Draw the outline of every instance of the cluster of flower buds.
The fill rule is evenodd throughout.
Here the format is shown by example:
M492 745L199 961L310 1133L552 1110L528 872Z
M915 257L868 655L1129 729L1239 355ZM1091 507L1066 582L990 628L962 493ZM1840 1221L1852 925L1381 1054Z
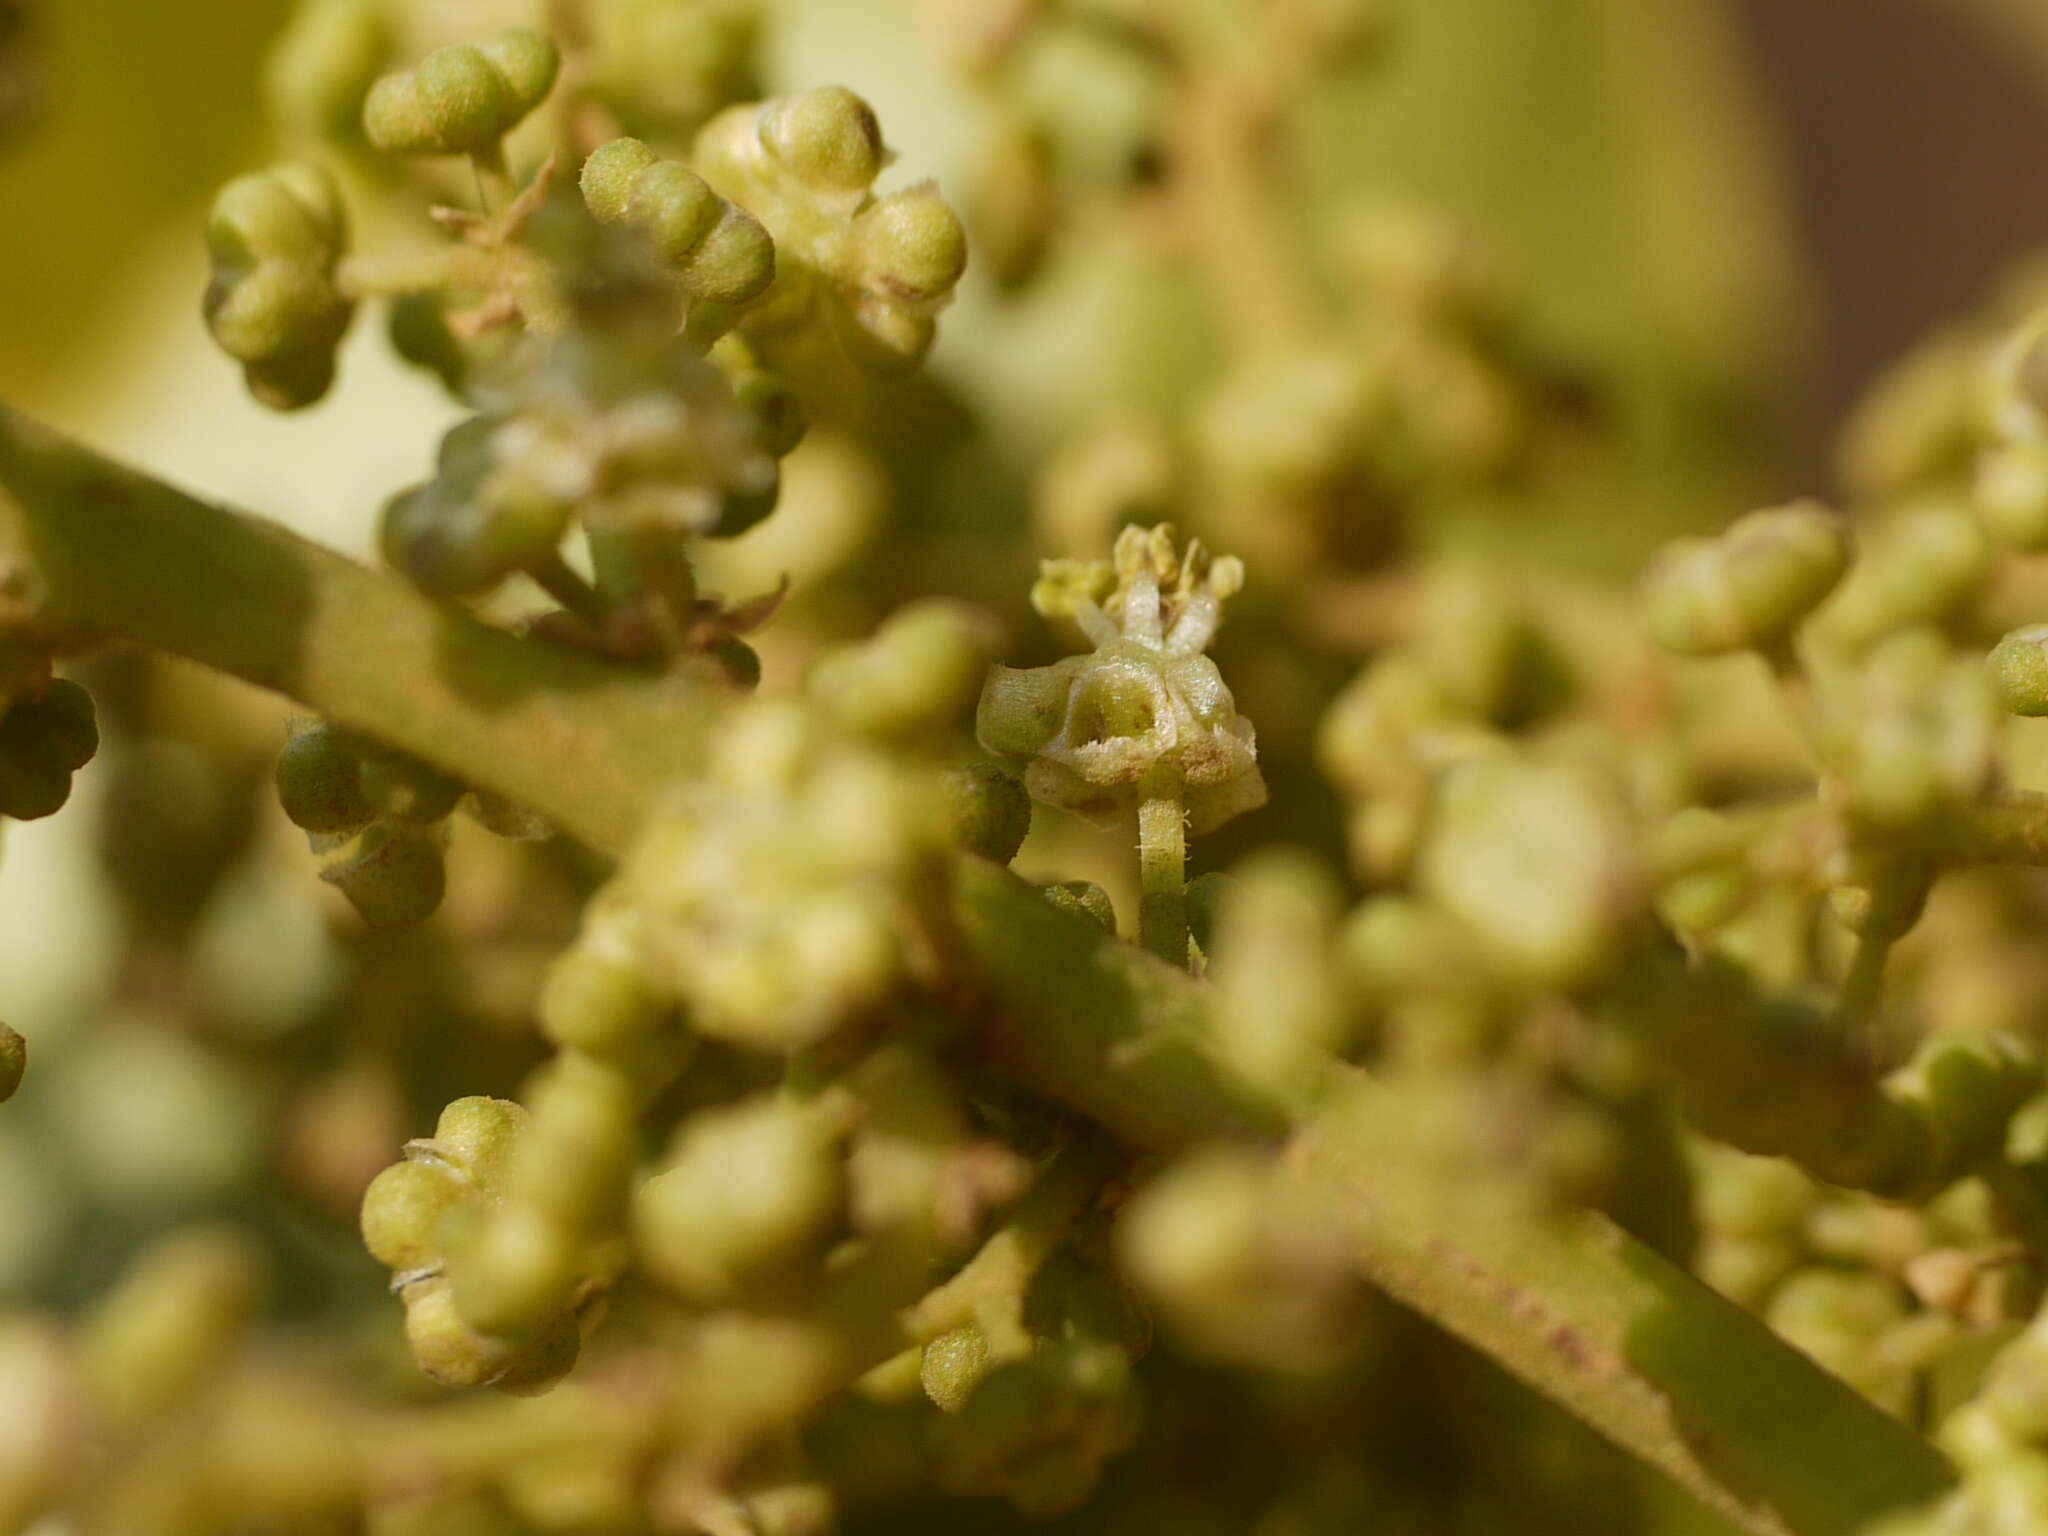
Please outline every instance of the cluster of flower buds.
M234 180L216 198L206 232L213 271L203 304L207 322L220 348L243 365L250 392L264 404L280 410L298 409L322 398L334 379L336 351L351 319L353 305L337 286L336 269L348 243L347 218L333 177L317 164L289 164Z
M584 1137L539 1133L539 1115L511 1102L478 1097L456 1100L442 1113L432 1137L407 1143L404 1159L377 1176L364 1195L360 1224L369 1252L393 1271L393 1287L406 1307L406 1334L422 1371L443 1384L537 1391L571 1367L581 1346L575 1308L589 1299L572 1270L585 1256L574 1251L576 1232L563 1233L531 1197L534 1189L600 1181L608 1170L573 1163L588 1152ZM578 1115L576 1106L559 1119L605 1126L617 1123L602 1112Z
M370 927L403 928L424 920L439 907L445 890L444 823L464 800L466 786L423 763L331 725L316 724L297 729L279 756L276 768L277 795L288 819L307 833L310 846L326 860L321 877L342 892Z
M487 159L499 154L503 139L549 95L559 71L560 59L553 41L529 30L511 29L474 44L459 44L436 50L410 68L381 77L369 90L363 105L363 125L369 144L383 153L416 155L466 155Z
M679 788L654 816L604 899L634 913L638 963L656 992L679 1001L692 1028L707 1036L774 1052L800 1051L874 1017L910 978L930 964L937 937L932 899L949 839L944 796L923 770L838 733L803 706L763 700L722 721L705 779Z
M902 372L920 363L935 339L937 314L949 301L966 264L965 234L957 217L928 182L878 197L871 188L889 160L872 107L848 90L833 87L729 109L708 123L698 137L691 162L713 188L760 220L775 240L776 282L745 317L746 332L768 343L821 320L857 363L884 372Z
M658 338L597 331L563 338L549 347L498 409L460 424L443 439L436 479L396 496L385 508L382 537L387 560L426 590L444 596L481 596L514 572L552 564L573 520L597 545L653 539L677 546L687 535L728 536L744 531L773 508L780 486L775 454L791 444L773 399L761 398L758 411L740 402L722 369Z
M647 237L660 263L693 302L737 309L759 298L773 281L776 268L774 243L756 218L718 195L703 178L680 161L662 159L642 141L625 136L600 147L585 160L580 187L591 214L602 223L633 229Z
M46 817L59 811L70 797L74 774L92 760L100 744L94 701L84 688L67 679L54 679L28 688L0 706L0 816L25 821Z

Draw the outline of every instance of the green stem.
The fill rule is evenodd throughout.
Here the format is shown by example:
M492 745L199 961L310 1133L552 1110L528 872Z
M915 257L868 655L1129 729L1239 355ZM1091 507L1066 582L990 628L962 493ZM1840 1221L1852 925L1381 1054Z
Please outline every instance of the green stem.
M558 551L549 551L546 555L536 558L525 567L527 574L565 609L600 632L608 617L608 608L601 594L566 562Z
M1210 991L1180 971L1055 908L1008 871L968 857L955 864L954 909L972 982L983 994L976 1035L997 1069L1145 1150L1168 1152L1214 1136L1282 1137L1301 1120L1293 1155L1326 1191L1367 1275L1398 1299L1462 1337L1757 1536L1848 1536L1874 1517L1936 1496L1954 1476L1938 1452L1742 1312L1598 1216L1560 1225L1502 1211L1476 1221L1422 1172L1430 1133L1413 1125L1404 1099L1333 1062L1311 1092L1287 1102L1240 1078L1217 1048ZM666 784L693 766L717 702L675 676L656 677L501 633L269 525L215 508L115 466L0 407L0 609L21 613L60 645L117 635L266 686L527 805L604 849L623 850Z
M1141 889L1139 931L1142 948L1181 969L1190 961L1185 897L1186 867L1183 786L1177 774L1157 770L1142 784L1138 815Z

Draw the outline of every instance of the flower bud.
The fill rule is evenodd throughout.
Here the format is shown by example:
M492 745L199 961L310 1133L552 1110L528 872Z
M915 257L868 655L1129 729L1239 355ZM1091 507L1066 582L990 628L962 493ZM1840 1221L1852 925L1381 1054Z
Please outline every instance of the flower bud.
M883 197L863 210L853 223L854 256L863 284L876 287L897 298L920 303L938 303L951 293L967 266L966 233L958 217L940 197L935 183L928 182Z
M97 752L99 738L94 705L88 691L68 679L54 679L38 691L27 692L0 713L0 816L29 821L53 814L68 802L74 772L87 764Z
M547 96L559 69L559 54L551 40L530 31L512 28L476 45L455 45L432 52L411 69L382 77L370 89L363 105L363 128L371 145L382 152L408 154L486 154Z
M1983 526L1967 504L1943 498L1918 502L1893 515L1869 540L1863 556L1819 622L1826 633L1852 651L1864 650L1885 635L1917 625L1944 622L1978 590L1991 568L1993 551Z
M912 603L891 616L869 641L827 651L814 665L806 681L806 693L844 725L863 735L884 739L901 738L956 725L973 706L990 665L1001 646L1001 630L985 612L944 598Z
M449 1103L438 1118L435 1131L427 1147L488 1188L500 1175L505 1159L526 1131L531 1116L518 1102L481 1096L468 1096Z
M1707 655L1772 644L1783 639L1829 594L1846 569L1850 545L1842 518L1815 503L1801 503L1746 515L1714 540L1684 539L1668 547L1646 578L1644 600L1651 633L1666 649L1686 655Z
M647 1181L633 1198L632 1225L636 1249L650 1276L685 1299L703 1305L724 1305L792 1282L819 1253L841 1215L845 1172L835 1124L819 1110L763 1095L732 1106L701 1111L683 1125L667 1168Z
M2048 441L2030 440L1988 449L1979 459L1971 500L1977 514L1994 537L2010 547L2027 553L2048 549Z
M78 1343L80 1369L90 1390L107 1415L124 1426L139 1425L173 1409L222 1366L258 1308L266 1283L266 1261L259 1247L240 1230L223 1227L196 1227L177 1232L146 1251L84 1319Z
M378 930L409 927L427 919L440 905L446 886L445 862L440 841L428 831L401 823L377 822L369 826L346 851L323 869L320 877L341 891L368 926Z
M270 54L265 71L265 93L271 116L297 135L316 142L360 144L363 100L383 67L391 46L390 27L376 0L313 0L297 7Z
M389 1166L374 1178L364 1193L359 1222L366 1249L380 1262L397 1273L439 1267L440 1245L436 1233L441 1219L453 1205L476 1192L477 1187L455 1167L437 1160L409 1159Z
M320 724L296 731L279 755L274 774L281 807L291 823L313 834L338 834L356 831L375 819L377 812L363 793L360 776L362 761L348 734L330 725Z
M875 112L862 98L844 87L830 86L776 99L761 107L756 130L762 148L803 186L819 193L857 195L873 182L889 159Z
M19 1033L0 1021L0 1103L4 1103L17 1092L24 1078L27 1062L27 1043Z
M928 1397L942 1412L957 1412L965 1405L975 1389L995 1365L986 1336L979 1328L969 1323L938 1336L925 1345L921 1356L920 1381Z
M335 286L334 273L347 241L346 220L332 176L315 164L291 164L231 181L216 198L206 233L213 269L202 310L216 342L243 366L250 390L261 402L277 410L297 409L318 399L333 381L335 352L352 316L352 307Z
M1429 837L1421 853L1419 880L1422 890L1483 938L1494 952L1539 985L1569 988L1594 978L1611 956L1640 903L1632 836L1623 819L1614 788L1578 764L1496 755L1473 759L1450 770L1442 781Z
M663 160L638 139L620 138L600 147L586 160L580 181L585 201L599 222L637 229L649 239L662 265L675 274L690 295L718 304L745 305L765 292L775 276L775 248L766 230L751 215L719 196L701 177L680 162Z
M1116 1238L1121 1265L1184 1343L1201 1356L1230 1363L1304 1374L1328 1370L1350 1341L1362 1296L1340 1229L1321 1219L1309 1197L1283 1175L1269 1154L1242 1147L1217 1145L1187 1155L1135 1195L1120 1217Z
M2027 717L2048 716L2048 624L2027 626L2010 632L1997 643L1989 656L1989 669L2000 704L2007 713Z
M1030 830L1033 804L1021 781L992 764L951 767L945 774L945 786L952 815L955 840L965 849L1005 866L1014 859Z
M1116 933L1116 915L1110 897L1101 886L1089 881L1071 881L1048 884L1040 887L1040 891L1049 904L1062 911L1088 918L1110 933Z
M687 1060L691 1047L673 1008L630 955L588 935L557 958L549 970L537 1010L541 1029L557 1046L586 1053L651 1080L672 1079Z
M1922 825L1948 806L1965 802L1982 792L1993 771L1997 703L1991 679L1975 658L1955 655L1937 634L1924 630L1909 630L1888 636L1868 653L1857 672L1832 681L1822 697L1820 742L1830 768L1839 776L1854 812L1882 826L1902 829Z

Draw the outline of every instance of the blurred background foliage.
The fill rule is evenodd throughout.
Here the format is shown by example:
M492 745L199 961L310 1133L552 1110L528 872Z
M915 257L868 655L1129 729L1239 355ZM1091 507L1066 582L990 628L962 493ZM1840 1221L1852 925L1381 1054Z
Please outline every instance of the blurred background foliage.
M1854 390L1933 319L1966 305L2048 228L2040 129L2048 124L2048 20L2022 0L1421 0L1404 8L1396 61L1323 81L1301 106L1290 215L1313 250L1332 211L1357 194L1419 200L1466 230L1506 280L1539 350L1574 360L1606 415L1570 475L1468 490L1432 506L1420 542L1621 579L1661 540L1777 495L1828 489L1825 444ZM184 671L112 656L94 664L114 747L72 816L9 830L0 876L0 1018L35 1022L40 1088L0 1118L0 1298L65 1302L98 1290L146 1237L197 1212L235 1215L291 1259L295 1308L378 1289L348 1230L361 1186L428 1109L459 1093L507 1092L537 1052L526 1017L533 987L596 873L575 852L458 848L446 919L419 935L369 946L345 921L259 785L283 731L278 705ZM262 412L200 324L203 206L222 181L266 157L259 78L285 0L0 0L0 395L174 481L364 553L381 500L422 473L456 408L388 354L379 324L358 324L333 397L290 419ZM1171 250L1085 211L1027 293L999 294L985 263L973 265L922 384L900 396L861 515L907 535L795 617L798 630L858 632L907 593L944 588L1009 611L1019 636L1044 635L1021 616L1035 475L1078 425L1135 410L1183 424L1228 355L1199 284ZM1416 1502L1487 1479L1589 1481L1555 1507L1585 1506L1618 1464L1461 1351L1391 1314L1374 1346L1431 1362L1420 1410L1272 1394L1271 1439L1219 1456L1167 1410L1158 1439L1183 1451L1189 1500L1234 1494L1255 1508L1290 1436L1335 1414L1415 1468ZM872 100L904 157L893 176L970 186L986 130L971 89L943 60L932 0L780 0L767 32L769 89L843 81ZM1332 844L1328 796L1299 765L1327 679L1288 683L1289 652L1237 658L1271 755L1281 829ZM771 534L726 556L723 578L742 597L808 556ZM397 1033L411 1036L412 1103L396 1102L375 1061ZM804 485L833 480L829 440L793 476L783 522L803 534ZM1515 1459L1473 1442L1475 1423L1530 1419ZM1154 1464L1132 1459L1101 1505L1113 1529L1120 1488L1157 1490ZM1038 863L1071 875L1086 834L1054 826L1061 854ZM1201 1400L1194 1372L1160 1402ZM1095 840L1105 885L1122 856Z

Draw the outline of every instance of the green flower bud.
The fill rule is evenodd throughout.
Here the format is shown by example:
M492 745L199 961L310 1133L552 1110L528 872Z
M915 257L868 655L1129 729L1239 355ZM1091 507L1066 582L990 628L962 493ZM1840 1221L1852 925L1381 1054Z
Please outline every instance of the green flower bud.
M1327 1371L1351 1341L1362 1293L1340 1229L1322 1219L1303 1191L1281 1173L1270 1155L1249 1148L1215 1146L1187 1155L1136 1195L1121 1215L1116 1239L1121 1265L1187 1347L1207 1359L1301 1374Z
M1902 1409L1914 1384L1911 1370L1888 1359L1880 1345L1884 1335L1907 1317L1906 1299L1898 1283L1885 1276L1813 1267L1795 1272L1774 1291L1764 1315L1772 1328L1823 1366L1882 1403Z
M1976 445L1974 398L1982 344L1979 338L1957 327L1941 332L1886 372L1859 402L1844 431L1841 454L1843 479L1862 498L1888 498L1964 474Z
M1600 973L1639 909L1640 894L1633 839L1612 786L1577 764L1500 755L1477 758L1450 770L1441 783L1429 838L1420 855L1421 888L1483 938L1492 951L1540 985L1570 988Z
M999 288L1009 293L1025 286L1038 274L1050 249L1059 212L1059 188L1052 146L1042 134L1018 126L992 134L979 159L975 200L970 211L974 247Z
M749 356L734 357L722 341L712 356L727 372L737 402L753 419L761 448L779 460L793 451L806 435L809 423L795 394L784 379L755 365Z
M958 1412L995 1365L987 1338L978 1327L968 1324L944 1333L925 1345L921 1355L920 1382L931 1401L945 1413Z
M594 54L595 81L605 98L634 132L651 131L666 139L685 139L721 108L757 93L754 64L762 20L757 0L610 0L584 14Z
M60 741L17 719L22 712L19 705L0 721L0 816L27 822L56 814L69 800L73 775Z
M359 1222L366 1249L381 1263L398 1273L438 1268L441 1255L436 1230L442 1218L452 1206L476 1192L476 1186L454 1166L441 1161L422 1158L402 1161L384 1169L364 1192Z
M872 106L845 87L831 86L773 100L760 109L756 130L763 150L801 184L817 193L857 196L870 186L890 159Z
M2002 708L2010 714L2028 717L2048 716L2048 624L2027 626L2010 632L1997 643L1989 656L1989 670Z
M335 270L348 240L345 216L333 178L318 165L291 164L231 181L216 198L206 233L213 270L202 308L215 341L244 367L249 388L259 401L278 410L296 409L316 401L332 383L335 353L351 319L352 307L335 286Z
M1800 503L1746 515L1714 540L1684 539L1667 548L1646 577L1644 600L1651 633L1664 648L1681 654L1706 655L1772 644L1785 638L1833 589L1848 565L1849 539L1845 521L1817 503Z
M265 71L265 95L272 118L300 137L319 142L360 143L363 101L390 53L392 39L388 23L377 0L313 0L297 7L270 54Z
M2002 1148L2012 1116L2042 1088L2041 1062L2030 1046L2012 1035L1950 1031L1931 1036L1916 1053L1912 1063L1887 1082L1888 1093L1917 1108L1932 1130L1931 1164L1952 1177Z
M814 664L805 684L808 695L844 725L863 735L884 739L912 736L954 725L972 708L989 667L1001 646L1000 628L983 611L944 599L927 599L909 605L892 615L869 641L828 651Z
M438 1384L458 1389L488 1385L516 1393L544 1390L573 1366L581 1345L575 1319L565 1317L540 1339L516 1342L488 1335L469 1325L455 1305L448 1281L434 1278L407 1285L401 1294L406 1308L406 1336L420 1371Z
M433 1137L426 1145L431 1152L464 1171L469 1177L487 1186L493 1183L514 1146L525 1133L530 1120L527 1110L517 1102L471 1095L449 1103L439 1116Z
M938 302L949 294L964 273L967 262L966 233L957 215L940 197L935 183L928 182L883 197L863 210L853 223L854 256L863 282L899 298L924 303Z
M140 1425L175 1409L222 1366L257 1311L265 1288L267 1265L262 1251L239 1229L195 1226L176 1233L146 1251L84 1320L78 1340L79 1367L92 1395L109 1417L123 1426Z
M550 968L537 1010L542 1031L559 1047L577 1050L632 1071L636 1077L656 1081L672 1079L688 1061L691 1039L684 1033L671 1002L660 994L630 954L587 936L562 954Z
M1914 503L1891 517L1868 541L1865 553L1820 620L1825 633L1852 651L1864 650L1884 635L1917 625L1942 623L1977 592L1991 569L1993 551L1982 524L1967 504L1943 498Z
M452 1299L464 1320L485 1333L525 1341L553 1326L569 1313L571 1300L581 1278L581 1259L576 1234L531 1205L510 1199L500 1207L463 1206L442 1223L439 1236Z
M427 592L442 596L468 596L488 591L511 573L553 553L565 533L570 513L569 500L553 492L521 464L502 456L503 443L523 437L518 428L495 416L477 416L454 427L441 441L436 480L398 495L385 506L379 537L386 560Z
M559 54L551 40L530 31L512 28L476 45L457 45L434 51L412 68L376 80L363 104L363 127L371 145L382 152L409 154L490 154L510 131L548 95L559 71Z
M4 1103L17 1092L23 1080L27 1064L27 1044L23 1037L4 1022L0 1022L0 1103Z
M1044 885L1039 888L1048 903L1060 910L1090 919L1110 933L1116 933L1116 915L1109 895L1101 886L1089 881L1071 881Z
M322 869L321 878L341 891L368 926L378 930L412 926L431 916L439 908L446 886L445 862L441 842L429 831L401 823L377 822L368 827L345 852Z
M1830 767L1842 780L1852 811L1883 827L1908 828L1924 825L1948 806L1963 803L1980 794L1993 774L1997 702L1991 678L1974 658L1954 654L1937 633L1910 629L1887 637L1870 651L1857 672L1830 681L1822 696L1820 743Z
M765 228L749 214L719 196L701 177L679 162L663 160L638 139L620 138L600 147L586 160L580 183L586 203L599 222L636 229L648 238L661 262L693 297L724 305L746 305L766 291L775 276L775 247Z
M1796 1165L1784 1159L1755 1156L1717 1146L1702 1160L1697 1179L1701 1225L1716 1234L1749 1239L1781 1238L1798 1234L1816 1194L1812 1179Z
M636 1250L649 1275L685 1299L703 1305L724 1305L790 1284L817 1258L841 1217L845 1169L836 1125L818 1110L763 1095L732 1106L701 1111L683 1125L667 1168L644 1183L633 1200L632 1227Z
M458 336L447 318L455 302L447 290L414 291L392 297L388 306L387 333L394 351L406 362L435 375L454 399L473 399L481 383L502 374L519 355L523 335L518 327L496 328L479 337Z
M2030 553L2048 549L2048 441L2030 440L1989 449L1979 459L1971 500L1978 515L1993 536L2010 547Z
M1022 783L1009 773L990 765L969 765L947 769L945 783L956 839L963 848L1005 866L1013 860L1030 830L1033 804Z
M54 679L46 688L15 703L8 716L36 730L52 742L59 759L72 771L85 767L98 752L99 738L95 707L88 690L68 679Z
M934 1427L932 1446L941 1485L954 1493L1006 1499L1027 1516L1045 1519L1080 1507L1094 1491L1105 1463L1129 1444L1139 1424L1129 1356L1114 1345L1062 1340L1048 1344L1028 1358L1000 1365L981 1380L961 1408L942 1416Z
M312 834L339 834L357 831L376 818L377 810L363 792L361 780L362 759L352 738L334 726L323 724L296 731L281 752L275 768L276 789L285 815L293 824Z

